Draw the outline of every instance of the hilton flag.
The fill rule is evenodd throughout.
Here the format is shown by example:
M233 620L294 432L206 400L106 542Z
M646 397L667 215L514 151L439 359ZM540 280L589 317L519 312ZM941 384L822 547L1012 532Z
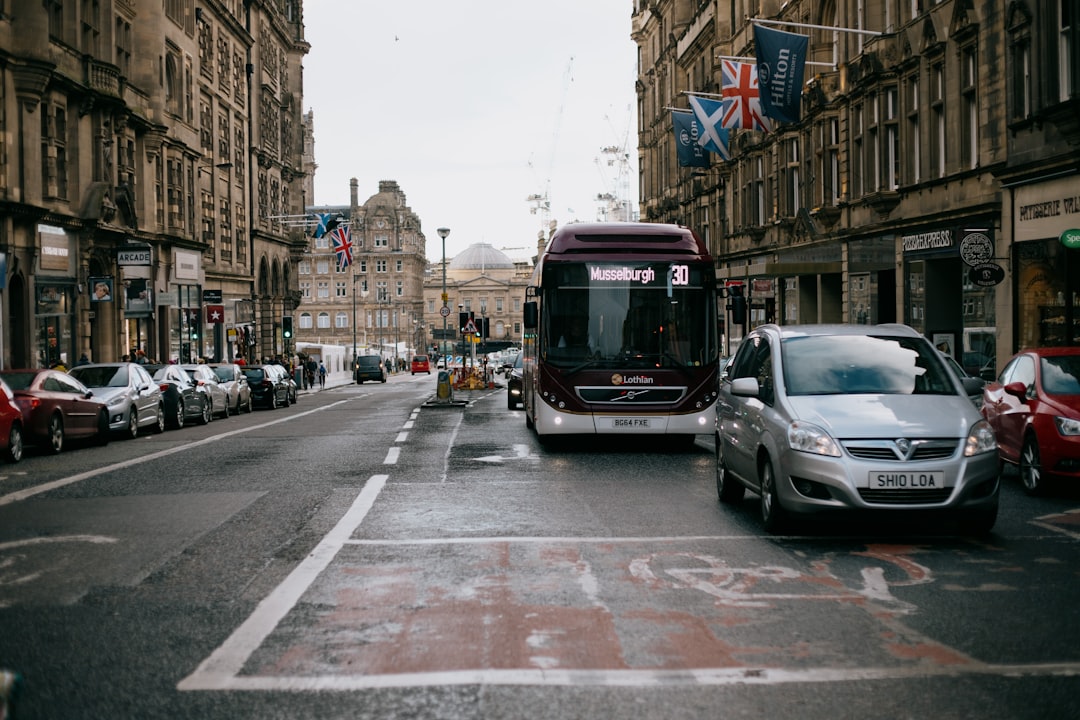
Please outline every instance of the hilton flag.
M784 122L799 122L801 113L801 96L808 43L808 36L776 30L753 24L761 108L765 116Z
M708 155L698 142L700 135L697 122L693 112L673 110L672 117L679 167L711 167Z

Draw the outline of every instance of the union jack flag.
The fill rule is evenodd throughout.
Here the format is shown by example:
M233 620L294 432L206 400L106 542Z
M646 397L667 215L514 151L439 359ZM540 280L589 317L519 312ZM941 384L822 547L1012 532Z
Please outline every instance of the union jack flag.
M722 128L737 128L766 131L772 130L770 121L761 111L757 65L728 60L722 60L722 90L724 109Z
M352 248L351 235L349 226L339 226L330 233L333 244L333 249L336 255L337 264L340 270L352 264Z

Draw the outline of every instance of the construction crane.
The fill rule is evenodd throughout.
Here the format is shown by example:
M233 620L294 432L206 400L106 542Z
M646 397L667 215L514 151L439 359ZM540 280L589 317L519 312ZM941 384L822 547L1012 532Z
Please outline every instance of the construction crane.
M546 175L543 181L543 193L535 193L528 196L525 201L531 203L530 214L540 214L541 234L548 232L551 224L550 213L551 209L550 192L551 179L555 162L562 119L568 88L573 79L573 67L574 57L570 56L563 77L561 95L556 115ZM531 159L528 164L533 170L535 175L535 166Z
M605 116L617 140L617 144L604 147L600 150L602 156L606 156L606 161L598 156L595 161L603 182L608 191L597 195L596 200L599 205L596 218L601 221L624 220L628 221L632 219L631 206L629 197L630 159L627 149L629 133L629 125L621 138L616 131L609 116ZM614 168L615 179L611 180L605 168Z

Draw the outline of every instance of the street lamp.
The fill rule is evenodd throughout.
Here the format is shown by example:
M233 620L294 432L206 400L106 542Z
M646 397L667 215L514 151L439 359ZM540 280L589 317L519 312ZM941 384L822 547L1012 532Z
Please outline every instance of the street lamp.
M450 228L441 227L437 231L442 240L442 307L440 311L443 317L443 331L440 344L442 355L446 355L446 336L447 338L449 308L448 303L446 273L446 254L445 245L446 239L450 232Z

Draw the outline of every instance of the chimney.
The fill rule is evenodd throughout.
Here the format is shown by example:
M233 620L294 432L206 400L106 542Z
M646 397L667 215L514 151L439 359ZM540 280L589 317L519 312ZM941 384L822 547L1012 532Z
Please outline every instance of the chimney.
M353 177L350 181L350 205L352 209L358 206L358 179Z

